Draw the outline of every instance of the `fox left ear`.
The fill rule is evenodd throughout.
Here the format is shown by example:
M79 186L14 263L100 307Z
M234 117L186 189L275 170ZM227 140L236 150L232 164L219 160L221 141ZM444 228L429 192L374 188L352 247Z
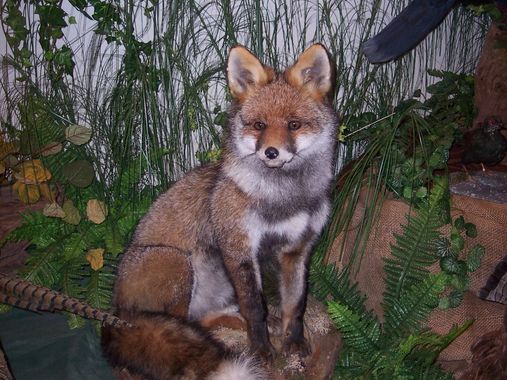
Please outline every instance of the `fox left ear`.
M250 91L257 87L262 86L270 82L275 76L273 69L262 64L249 50L242 46L236 46L230 51L227 63L227 75L228 85L232 96L240 101L244 100Z
M334 88L335 72L335 66L331 59L328 52L324 46L320 44L314 44L305 50L300 56L294 65L286 71L286 79L289 84L298 88L303 88L310 93L311 96L317 100L321 101L325 99L331 100Z

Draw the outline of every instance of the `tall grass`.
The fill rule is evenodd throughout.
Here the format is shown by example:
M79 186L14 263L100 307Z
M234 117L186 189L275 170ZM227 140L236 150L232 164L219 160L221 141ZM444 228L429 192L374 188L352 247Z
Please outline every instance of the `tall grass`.
M228 101L223 69L229 48L238 43L246 45L266 63L278 69L285 67L310 43L319 41L327 46L337 62L337 84L336 107L346 125L352 116L369 110L379 117L390 114L395 103L427 85L426 69L431 68L461 72L472 72L475 66L486 30L487 20L474 17L463 9L456 9L445 22L416 49L396 62L378 66L370 65L360 51L361 43L376 33L407 4L410 0L327 0L315 1L229 0L211 1L177 0L165 1L111 0L111 4L118 8L120 17L114 32L122 35L121 44L108 43L105 35L94 34L97 23L88 19L68 2L63 1L63 8L77 17L77 25L65 28L65 41L73 50L77 62L73 74L56 83L51 77L38 42L37 31L40 26L31 3L20 3L30 31L27 47L34 53L28 79L21 83L16 80L20 71L7 52L3 59L4 73L2 80L2 129L13 135L30 125L30 118L41 120L33 108L32 115L20 112L20 105L30 105L33 93L40 100L51 123L60 126L73 123L89 126L93 131L93 143L87 145L85 154L94 164L98 179L97 190L109 199L119 197L113 180L133 166L149 165L139 185L133 183L128 194L120 200L134 209L142 188L149 188L153 196L207 157L205 153L220 147L223 114ZM352 146L342 145L339 152L340 160L352 158L357 150ZM89 7L84 10L91 14L95 11Z

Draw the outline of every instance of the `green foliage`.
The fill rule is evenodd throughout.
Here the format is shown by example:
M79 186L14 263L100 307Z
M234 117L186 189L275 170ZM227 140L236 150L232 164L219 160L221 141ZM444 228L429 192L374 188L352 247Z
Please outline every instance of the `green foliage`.
M348 170L344 170L339 180L334 203L332 222L317 250L319 261L324 259L336 235L351 228L350 222L361 194L364 207L364 211L353 242L353 251L347 254L351 256L351 267L360 265L371 227L376 217L386 191L416 207L427 203L430 189L433 185L435 174L445 174L451 145L462 137L462 130L470 127L474 113L473 97L474 79L469 75L430 70L431 75L441 80L428 87L429 98L422 99L421 91L417 91L412 98L401 102L392 110L378 115L372 112L364 112L343 117L347 122L346 129L352 131L344 136L347 145L355 146L361 154L356 158ZM347 246L348 235L344 235L343 246Z
M410 216L407 224L403 226L403 235L396 236L396 244L392 246L392 258L385 260L386 281L387 293L396 300L415 284L427 277L428 272L426 268L433 264L437 258L435 254L437 241L440 236L438 229L449 221L449 199L447 182L440 178L437 178L432 192L426 204L422 205L415 216Z
M414 119L411 126L407 120L407 127L400 130L399 141L403 143L394 144L392 153L396 162L393 173L388 182L389 188L399 197L416 204L426 198L431 185L433 173L437 170L445 170L452 143L462 138L462 131L472 125L475 112L473 100L474 88L474 79L472 75L458 74L434 70L428 70L429 75L439 79L439 81L427 87L427 91L430 97L423 102L412 99L402 104L401 107L409 107L422 116ZM419 140L419 144L409 145L405 142ZM419 93L414 97L422 97Z
M62 291L66 294L87 302L91 305L105 310L109 308L118 255L123 251L130 238L134 228L153 200L151 192L147 186L136 196L139 202L133 212L130 204L123 201L129 198L132 185L140 186L143 177L149 166L149 161L136 166L141 160L134 158L126 171L114 178L105 187L111 195L106 220L99 224L92 221L88 214L87 204L89 199L95 199L97 188L89 184L76 183L75 192L69 185L67 193L75 195L75 203L67 198L62 207L65 217L60 217L37 212L24 215L22 224L8 236L7 240L20 241L30 241L29 254L25 267L19 274L24 278L47 287ZM95 263L89 256L92 250L101 249L103 262ZM69 314L69 327L79 327L83 325L82 319ZM79 164L84 161L72 161ZM165 152L161 151L159 156ZM63 170L65 174L65 164Z
M452 72L435 70L428 70L429 75L440 79L436 83L427 87L430 98L424 103L431 111L431 122L447 128L450 126L455 128L455 132L446 134L448 139L459 137L459 133L456 129L460 127L462 129L471 126L476 112L473 99L474 91L474 77L470 74L457 74Z
M456 307L462 302L464 292L469 286L469 273L479 267L484 248L478 245L468 249L466 238L475 238L477 233L476 227L459 216L452 222L450 216L449 191L446 177L438 173L446 173L448 153L453 141L461 137L461 129L467 127L473 114L473 80L450 73L439 73L442 80L429 89L431 97L423 102L413 99L403 102L389 115L378 117L371 113L363 113L350 119L354 124L346 141L369 141L364 151L341 181L336 197L333 221L327 229L315 255L310 274L313 291L321 300L329 300L329 312L346 343L334 373L339 378L409 379L450 378L434 363L439 353L469 326L469 322L453 329L444 337L425 331L425 324L430 313L436 308ZM411 204L411 211L402 229L403 233L395 236L396 243L391 247L392 256L384 260L384 267L386 288L383 301L384 321L382 326L372 312L365 311L364 298L351 283L350 274L358 262L352 251L350 265L340 273L324 260L337 232L349 230L351 218L362 190L365 206L361 224L355 227L357 234L354 246L355 252L362 252L386 188ZM453 223L448 237L441 234L442 227ZM434 270L439 266L442 270L434 275ZM343 245L348 237L344 234Z
M451 222L448 185L446 179L447 161L452 143L462 137L462 130L470 126L475 111L473 105L473 78L466 75L431 71L440 81L428 87L429 98L423 101L419 92L413 98L399 104L392 112L379 115L367 112L348 117L347 131L352 131L344 136L347 143L367 143L352 167L341 177L337 190L332 222L327 229L314 257L310 274L313 292L322 300L328 300L331 316L342 335L345 344L335 371L336 378L354 378L383 379L402 378L411 379L452 378L435 364L436 357L446 346L469 326L471 322L454 328L444 337L425 331L425 324L430 313L436 308L455 307L462 303L464 291L469 287L469 273L477 269L485 249L479 245L468 248L467 239L476 237L477 231L474 225L459 217ZM386 190L411 204L411 210L402 229L403 233L395 236L396 243L391 247L392 255L384 261L385 290L383 304L384 322L382 326L372 312L365 310L364 297L352 283L351 276L361 263L361 257ZM330 248L336 251L335 236L342 231L342 246L351 246L347 243L351 217L361 196L364 207L359 225L354 225L355 237L352 252L341 252L350 257L350 265L340 272L325 261ZM442 236L442 227L451 224L449 236Z
M314 261L310 268L309 280L312 285L311 292L316 298L323 302L330 298L338 301L344 306L358 314L368 314L364 305L365 297L357 288L357 284L352 284L350 280L350 272L346 269L339 273L334 265L330 264L326 265Z
M439 307L443 309L451 308L459 306L464 296L465 291L468 290L470 282L469 273L476 271L479 267L486 248L478 243L469 249L466 247L465 237L475 238L477 235L477 230L474 224L466 222L463 216L459 216L453 221L449 238L443 236L437 241L436 250L439 260L441 270L447 274L449 278L450 289L445 296L440 299L439 303Z
M370 314L367 318L363 315L355 313L346 306L342 305L338 302L330 301L328 307L331 317L339 329L346 344L348 349L353 350L360 355L368 355L379 350L379 340L381 333L380 322Z
M430 312L438 306L443 294L454 286L453 275L446 270L432 275L427 268L439 260L437 241L441 241L440 228L449 221L449 199L447 183L441 178L435 178L434 186L426 202L420 204L414 214L408 216L407 222L403 227L403 234L396 236L396 242L392 247L392 258L386 259L384 267L386 282L383 304L385 322L381 325L377 317L370 312L366 313L355 305L353 309L336 297L328 303L330 315L341 334L345 344L344 350L337 365L335 375L339 378L409 379L428 378L449 378L435 363L438 354L471 325L470 321L461 326L452 328L448 334L441 336L425 330L425 324ZM458 217L456 224L465 231L465 222ZM468 224L468 230L473 231L472 227Z

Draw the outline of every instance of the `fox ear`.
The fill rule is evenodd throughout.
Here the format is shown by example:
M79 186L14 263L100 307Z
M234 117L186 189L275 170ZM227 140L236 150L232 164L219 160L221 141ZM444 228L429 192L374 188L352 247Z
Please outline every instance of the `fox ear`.
M241 101L244 100L249 92L256 87L265 85L271 81L274 77L274 71L269 67L263 65L249 50L242 46L236 46L230 51L227 63L227 78L230 91L233 97Z
M314 44L305 50L300 56L294 65L286 71L286 79L288 83L297 88L303 88L310 93L311 96L320 101L331 98L333 94L335 75L335 68L326 49L320 44Z

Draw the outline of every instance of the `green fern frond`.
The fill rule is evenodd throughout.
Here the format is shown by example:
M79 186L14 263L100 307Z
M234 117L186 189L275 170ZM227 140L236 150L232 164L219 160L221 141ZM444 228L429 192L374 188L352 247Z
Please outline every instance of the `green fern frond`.
M38 212L31 212L27 214L22 214L22 224L18 227L7 236L6 240L11 241L29 241L41 249L48 247L50 245L58 242L60 237L65 234L65 223L56 218L49 218Z
M87 243L82 233L74 232L66 237L65 242L63 245L62 256L63 260L71 260L78 257L82 256L87 247Z
M60 280L59 282L62 292L67 295L78 299L83 300L85 295L85 291L83 285L83 281L85 270L86 261L85 261L84 257L77 257L71 260L67 260L60 270Z
M63 314L67 316L67 324L70 330L71 329L76 329L84 327L86 320L82 317L69 312L63 312Z
M333 321L341 333L343 339L347 346L361 354L369 355L374 352L379 351L381 347L379 343L379 339L381 335L381 330L379 321L372 313L362 314L357 314L346 306L331 300L328 304L328 310Z
M441 351L442 351L473 324L473 320L469 320L460 325L454 325L446 335L441 336L430 331L426 331L419 334L414 334L409 336L403 341L399 345L398 351L400 356L409 357L414 364L424 367L434 363Z
M114 273L114 269L105 259L105 265L98 270L94 270L89 266L89 279L86 288L85 301L94 307L104 310L108 310L110 306L113 285L115 277Z
M370 368L370 362L361 355L345 346L344 346L340 353L340 355L336 364L334 374L334 379L357 379L364 378L365 369Z
M341 304L346 306L351 310L359 314L367 313L364 304L366 297L358 289L357 284L352 284L350 280L350 272L347 268L339 273L335 266L331 264L324 264L320 262L314 262L310 268L309 280L311 284L311 292L319 301L324 301L330 297Z
M427 203L421 207L416 214L408 217L408 223L403 228L403 235L396 235L396 244L392 246L393 258L385 260L386 284L386 298L391 300L398 299L409 290L412 285L425 280L428 273L427 267L437 261L436 249L440 235L439 228L450 219L449 212L449 199L446 179L442 178L436 180Z
M392 337L401 337L419 330L421 325L427 318L430 312L438 305L439 299L439 295L443 292L448 281L447 275L443 273L433 275L429 275L422 283L413 285L403 296L401 299L393 298L388 294L385 295L384 300L385 320L384 327L386 334Z
M60 265L57 259L59 251L54 244L43 250L36 250L32 251L26 261L25 267L20 273L23 278L36 284L51 287L58 283L59 279L59 273Z

